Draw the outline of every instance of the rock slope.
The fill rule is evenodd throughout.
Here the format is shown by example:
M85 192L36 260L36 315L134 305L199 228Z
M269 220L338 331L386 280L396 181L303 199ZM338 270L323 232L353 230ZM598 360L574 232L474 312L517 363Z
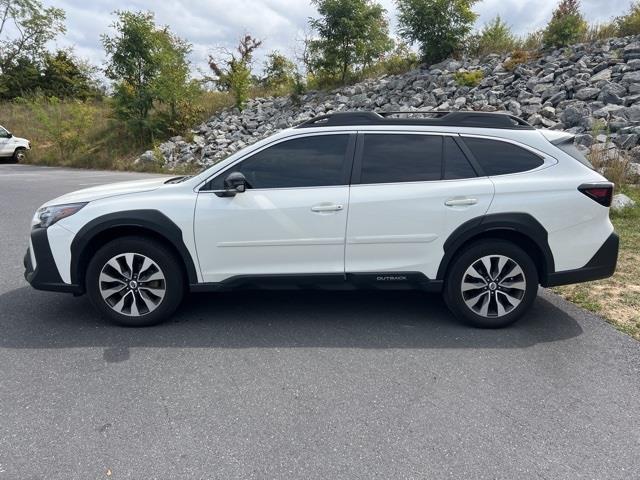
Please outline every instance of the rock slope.
M576 134L576 142L581 148L601 154L606 158L618 159L621 151L628 152L632 173L640 174L640 37L610 39L589 44L579 44L566 49L540 53L532 60L518 64L508 57L493 55L479 61L471 59L452 60L397 76L386 76L328 92L311 92L295 100L289 97L252 99L243 112L233 109L222 111L194 129L191 143L177 136L142 155L136 162L159 162L170 169L186 165L207 166L266 136L315 116L338 111L355 110L403 111L422 110L451 110L506 111L522 117L536 127L565 130ZM460 72L482 70L484 78L474 87L460 85Z

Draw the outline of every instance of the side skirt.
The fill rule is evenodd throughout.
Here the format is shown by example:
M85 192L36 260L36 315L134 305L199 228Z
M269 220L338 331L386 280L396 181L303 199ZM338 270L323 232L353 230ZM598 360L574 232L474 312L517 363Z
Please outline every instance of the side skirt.
M264 289L271 290L310 289L333 290L418 290L437 293L443 290L443 280L431 280L420 272L368 272L366 273L329 274L314 274L250 275L236 276L217 283L190 284L190 291L195 293L206 292L228 291L242 289Z

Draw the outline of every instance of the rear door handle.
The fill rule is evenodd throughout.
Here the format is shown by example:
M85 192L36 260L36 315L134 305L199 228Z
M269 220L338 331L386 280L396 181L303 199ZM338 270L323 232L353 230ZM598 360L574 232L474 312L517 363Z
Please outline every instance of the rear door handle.
M344 208L344 206L340 204L320 204L322 205L317 205L312 207L311 209L312 211L317 213L328 212L333 212L342 211Z
M478 200L474 198L453 198L455 199L450 199L445 202L445 205L450 207L463 206L470 206L478 204Z

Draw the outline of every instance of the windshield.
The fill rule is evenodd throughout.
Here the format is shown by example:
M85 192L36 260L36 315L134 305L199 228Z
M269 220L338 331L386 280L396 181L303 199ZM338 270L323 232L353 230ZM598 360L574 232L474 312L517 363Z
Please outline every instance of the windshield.
M564 140L560 143L554 144L564 152L577 160L584 165L592 169L595 169L591 163L585 156L576 146L574 143L574 138L572 137Z

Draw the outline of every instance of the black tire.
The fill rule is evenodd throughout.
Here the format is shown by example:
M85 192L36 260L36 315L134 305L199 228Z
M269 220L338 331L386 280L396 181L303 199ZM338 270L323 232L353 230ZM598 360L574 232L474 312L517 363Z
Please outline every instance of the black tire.
M102 316L119 325L131 327L142 327L156 325L168 319L176 310L184 297L185 281L181 266L173 253L161 243L149 238L131 236L111 241L100 248L90 261L86 273L86 291L93 305ZM133 273L123 275L126 278L107 283L101 275L111 269L108 273L114 276L123 273L109 268L106 264L115 259L118 264L126 254L135 254L128 257L132 259L133 271L139 271L140 277ZM107 296L107 287L114 283L114 289L119 289L121 284L126 286L108 298L103 298L103 292ZM158 276L164 279L142 282L143 274L151 278ZM135 276L135 288L131 288L131 280ZM162 298L149 292L162 292ZM121 304L120 312L114 309ZM147 260L151 262L151 266L143 270L148 265ZM130 263L124 260L125 266ZM108 301L116 305L111 306Z
M18 163L19 163L23 160L26 154L26 149L24 148L17 148L14 153L12 158L13 162Z
M449 308L456 317L466 323L479 328L502 328L514 323L526 313L536 298L539 283L537 269L531 257L515 244L499 239L487 239L471 244L455 258L449 268L445 282L444 299ZM491 271L487 272L481 259L488 259ZM512 265L508 260L515 263L516 267L505 273ZM500 264L504 268L499 271ZM479 276L486 277L479 280ZM487 311L483 310L486 305Z

